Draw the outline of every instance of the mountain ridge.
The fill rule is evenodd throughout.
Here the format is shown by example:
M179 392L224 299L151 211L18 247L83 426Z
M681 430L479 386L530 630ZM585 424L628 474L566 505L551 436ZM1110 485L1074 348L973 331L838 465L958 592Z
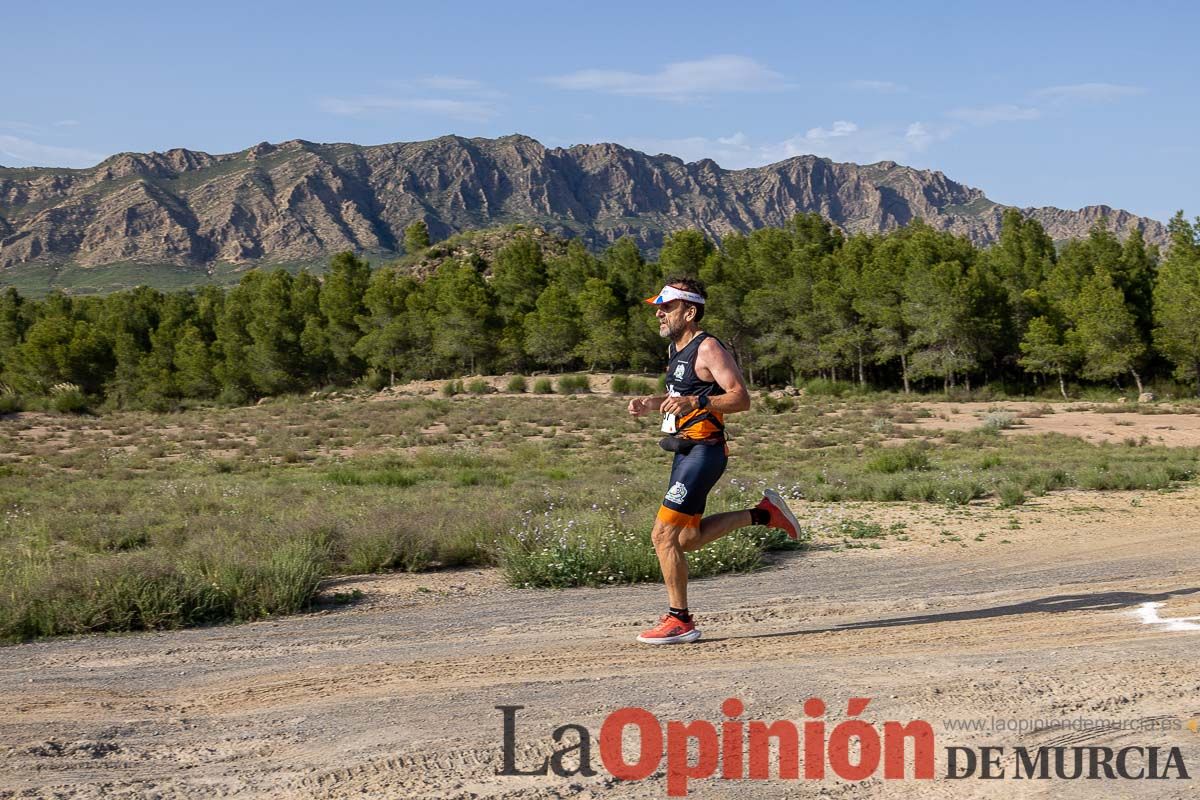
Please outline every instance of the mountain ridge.
M783 224L798 212L818 212L849 232L888 231L921 217L933 227L967 236L982 246L996 240L1005 206L935 170L920 170L888 161L862 165L802 154L764 167L726 170L710 159L688 162L669 154L649 155L613 142L548 148L528 136L514 134L493 139L449 135L426 141L362 145L291 140L275 144L264 141L236 153L214 154L182 148L150 153L118 152L91 168L0 167L0 273L40 265L87 268L118 264L166 265L211 270L216 266L308 262L345 249L385 256L401 253L404 227L421 218L437 239L471 229L518 222L538 225L551 232L583 239L589 247L600 248L627 234L652 251L670 231L696 227L717 240L730 233ZM1102 204L1073 211L1049 207L1019 209L1040 222L1055 240L1082 236L1102 218L1121 236L1140 229L1149 243L1166 244L1167 232L1163 223Z

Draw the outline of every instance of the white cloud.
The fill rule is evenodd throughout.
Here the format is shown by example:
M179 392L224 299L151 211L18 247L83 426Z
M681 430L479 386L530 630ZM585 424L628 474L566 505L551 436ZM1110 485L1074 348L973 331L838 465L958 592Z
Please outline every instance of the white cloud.
M923 152L931 145L950 138L960 130L959 126L928 123L919 121L910 124L905 131L904 140L910 152L915 153Z
M447 91L471 91L483 89L483 85L480 81L452 76L430 76L416 81L418 85L431 89Z
M721 137L714 139L699 136L678 138L628 137L621 140L630 148L650 154L669 154L690 162L711 158L727 169L759 164L753 157L754 147L736 141L737 135L730 137Z
M905 124L887 124L864 127L849 120L837 120L826 126L817 126L785 139L773 141L755 141L742 132L714 138L696 136L670 139L629 137L630 146L652 153L669 153L690 162L709 157L728 170L765 165L800 155L814 155L840 161L871 163L888 160L911 164L932 148L975 127L1042 119L1047 107L1069 100L1104 101L1145 93L1145 88L1109 84L1079 84L1044 88L1034 93L1037 103L1028 105L1004 104L954 108L944 113L939 121L918 120ZM857 89L877 91L902 91L903 87L884 81L854 81L847 85ZM631 84L631 80L620 83L610 77L609 91ZM590 88L597 88L600 82L596 78Z
M733 55L718 55L699 60L669 63L655 73L638 73L618 70L588 69L544 79L548 83L563 89L601 92L625 95L654 96L677 100L718 93L768 91L788 88L781 74L748 57Z
M46 145L26 139L9 135L0 135L0 164L15 160L25 165L45 166L80 167L93 166L103 159L103 155L84 149Z
M729 136L712 138L698 136L677 138L628 137L625 141L632 147L650 153L669 153L690 162L709 157L726 169L738 169L775 163L795 156L810 155L860 163L871 163L887 160L906 162L922 153L933 144L945 140L960 130L960 126L917 122L906 125L863 128L852 122L839 120L826 127L815 127L802 134L776 141L753 141L740 131Z
M1041 111L1037 108L1010 104L998 104L982 107L965 107L954 109L946 113L948 117L974 125L983 126L1002 122L1021 121L1038 119L1041 115Z
M75 127L81 124L78 120L72 119L63 119L52 123L53 127Z
M321 98L317 105L322 112L346 116L359 116L383 112L408 112L441 116L464 121L481 122L494 118L501 111L495 101L503 97L501 93L488 89L484 83L473 79L447 75L432 75L413 79L382 81L383 90L377 94ZM440 92L441 96L433 95L433 91ZM446 92L458 96L445 96Z
M486 121L496 116L498 110L491 102L442 98L418 98L375 96L360 96L345 98L323 97L318 103L319 109L328 113L345 116L356 116L384 111L404 111L442 116L465 121Z
M0 130L18 131L27 134L35 134L41 132L39 128L31 124L12 120L0 120Z
M1058 103L1070 101L1095 102L1111 102L1126 97L1145 94L1147 90L1143 87L1105 83L1082 83L1047 87L1037 90L1032 93L1035 98Z
M926 149L935 139L929 128L925 123L919 122L914 122L909 125L905 133L905 140L910 143L913 147L919 151Z
M901 84L890 81L882 80L854 80L847 83L846 86L851 89L861 91L869 91L883 93L899 93L908 91L907 87Z
M805 139L811 141L824 141L824 140L849 136L857 132L859 129L855 123L843 120L839 120L834 122L829 129L817 127L809 129L804 136Z

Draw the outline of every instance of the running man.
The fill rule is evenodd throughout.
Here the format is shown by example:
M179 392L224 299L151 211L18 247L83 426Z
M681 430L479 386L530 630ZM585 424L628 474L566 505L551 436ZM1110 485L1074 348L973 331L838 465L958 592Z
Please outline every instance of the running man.
M657 626L641 633L637 640L651 644L675 644L695 641L702 634L689 612L687 595L688 565L684 552L694 551L737 529L757 524L784 530L793 539L798 536L798 522L781 497L769 488L755 508L702 516L708 495L726 469L728 452L724 434L724 415L748 410L752 400L733 356L717 338L697 328L705 310L706 292L702 283L690 277L670 278L659 294L645 301L655 305L660 336L672 340L668 348L667 395L633 398L628 405L629 413L638 417L656 409L664 412L663 447L675 452L668 488L654 524L652 538L668 594L669 609Z

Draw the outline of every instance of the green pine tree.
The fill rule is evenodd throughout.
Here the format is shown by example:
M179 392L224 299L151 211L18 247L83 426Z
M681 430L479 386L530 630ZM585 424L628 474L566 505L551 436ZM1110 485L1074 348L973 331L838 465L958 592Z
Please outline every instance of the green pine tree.
M1171 243L1168 255L1158 270L1154 294L1154 323L1153 336L1156 348L1173 364L1177 378L1193 383L1200 395L1200 281L1200 217L1194 224L1187 221L1180 210L1169 223Z
M367 313L363 298L370 282L371 270L368 262L347 251L336 255L331 259L330 268L320 289L320 306L327 328L325 338L333 367L332 377L337 381L346 382L362 374L363 365L354 352L354 347L363 333L358 321Z
M625 330L625 313L612 290L604 280L599 278L589 278L575 298L583 338L575 349L575 354L586 362L593 371L600 362L610 368L626 359Z
M389 387L394 385L398 375L409 369L411 356L417 345L417 339L413 323L413 315L408 306L408 299L419 291L418 283L410 276L403 276L391 269L380 269L373 274L370 285L364 295L364 303L369 311L363 322L364 335L355 346L355 353L381 375L387 375Z
M174 348L174 364L176 384L183 396L197 398L211 398L218 392L218 383L213 372L214 364L208 343L204 339L199 328L190 321L183 324Z
M527 354L540 364L560 369L571 363L576 348L582 337L579 325L579 313L571 293L566 287L558 283L551 283L539 296L536 307L525 319L525 349Z
M495 333L494 300L489 288L482 278L482 262L457 262L447 261L439 268L435 278L435 315L431 316L433 354L451 369L466 369L473 374L482 367L486 367L491 356Z
M1081 377L1090 380L1108 380L1126 372L1130 372L1136 382L1139 393L1143 390L1142 381L1136 365L1145 353L1146 347L1137 331L1136 319L1127 306L1123 292L1115 286L1111 276L1104 269L1100 269L1083 283L1079 296L1067 307L1074 329L1070 334L1081 356Z
M1056 376L1063 399L1068 399L1064 376L1075 369L1080 357L1078 349L1068 338L1064 321L1047 316L1039 316L1030 321L1020 343L1021 356L1019 360L1020 365L1031 372L1035 373Z
M659 261L662 276L667 277L677 274L698 276L709 257L715 250L713 243L700 231L691 229L678 231L666 237L660 250Z
M427 224L422 220L418 220L408 225L404 230L404 248L406 253L411 255L419 252L429 247L431 242L430 236Z

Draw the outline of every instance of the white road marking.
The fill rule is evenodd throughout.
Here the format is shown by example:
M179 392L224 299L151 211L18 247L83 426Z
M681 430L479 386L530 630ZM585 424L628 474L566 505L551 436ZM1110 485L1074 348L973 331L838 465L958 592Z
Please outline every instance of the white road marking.
M1161 618L1156 610L1166 604L1162 602L1145 602L1133 613L1138 616L1143 624L1162 625L1161 630L1166 631L1200 630L1200 616L1172 618Z

